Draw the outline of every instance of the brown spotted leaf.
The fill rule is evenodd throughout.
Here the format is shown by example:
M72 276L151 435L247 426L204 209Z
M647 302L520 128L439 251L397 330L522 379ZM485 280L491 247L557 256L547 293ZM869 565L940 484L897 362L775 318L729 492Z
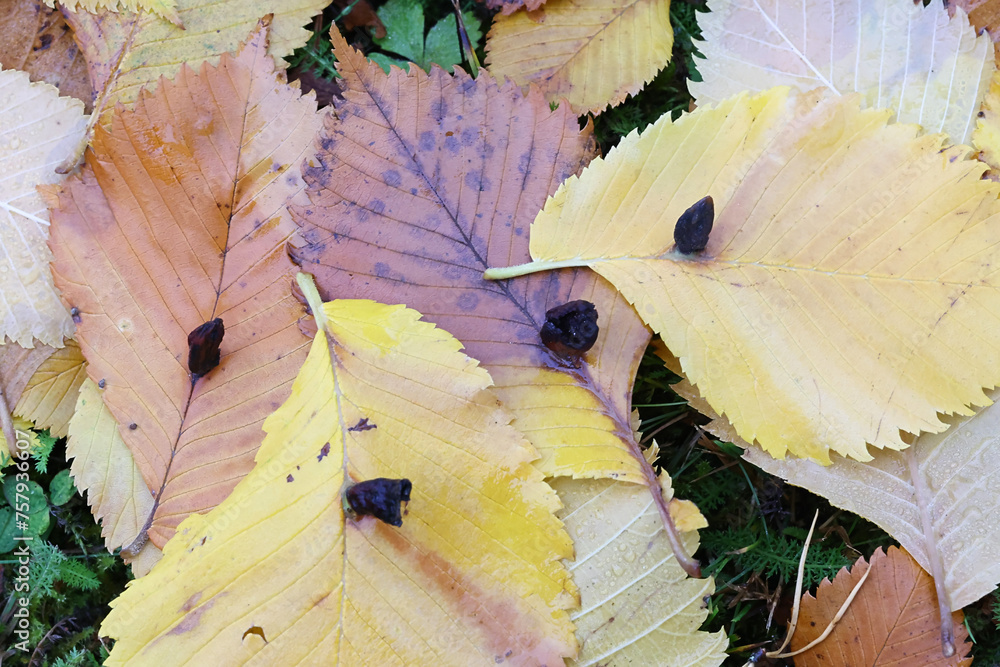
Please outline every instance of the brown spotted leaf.
M563 179L579 170L591 153L591 130L580 131L575 115L565 108L552 111L537 90L524 96L512 82L499 86L487 73L474 80L459 71L453 77L440 70L385 73L333 33L345 93L325 119L318 153L305 173L311 204L292 209L306 243L293 253L305 271L313 273L324 298L368 298L389 303L405 303L461 340L469 355L481 361L493 377L502 400L516 415L516 425L541 452L540 469L548 476L613 477L648 484L628 422L632 379L649 335L628 304L594 273L575 270L493 284L481 278L487 266L526 259L528 228L536 212ZM548 309L580 298L596 304L600 332L596 343L577 366L549 351L538 337Z
M289 289L295 272L284 247L294 228L284 204L304 196L299 167L317 129L315 102L284 82L267 53L266 31L260 26L237 56L224 55L217 67L204 64L199 74L184 66L173 82L161 80L154 93L144 93L133 110L116 113L111 131L99 128L81 174L66 181L53 214L51 245L55 256L54 273L66 303L78 309L77 337L88 363L88 376L105 389L104 398L155 500L149 537L161 547L186 515L215 507L251 468L264 419L287 395L308 343L295 325L302 311ZM220 365L195 382L188 370L188 333L216 317L226 323Z
M791 650L800 650L822 634L868 568L872 570L843 616L828 637L811 649L795 657L795 667L816 667L835 666L868 667L893 665L931 667L966 667L972 664L962 613L958 610L952 614L956 652L953 656L943 657L938 609L933 580L906 551L891 546L887 554L880 549L873 554L868 565L861 557L850 572L843 568L833 581L824 580L819 586L815 597L807 593L803 597L798 629L792 639Z

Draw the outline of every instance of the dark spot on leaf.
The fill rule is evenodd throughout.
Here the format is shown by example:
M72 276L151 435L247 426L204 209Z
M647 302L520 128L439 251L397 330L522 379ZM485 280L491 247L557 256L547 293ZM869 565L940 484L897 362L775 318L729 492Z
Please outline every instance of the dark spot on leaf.
M259 626L254 625L247 629L243 634L242 639L245 640L248 635L256 635L262 638L266 644L268 643L264 633L263 629Z
M387 170L382 173L382 178L386 185L393 187L398 187L401 183L401 176L398 170Z
M52 35L46 34L42 34L39 39L40 43L39 46L34 47L32 51L43 51L48 49L51 45L53 39Z
M491 186L491 181L487 178L483 177L481 173L477 172L470 172L466 174L464 181L466 186L474 190L483 191L489 190Z
M475 310L479 302L479 295L473 291L466 291L458 298L457 305L461 310L467 312Z
M460 149L460 145L458 140L453 136L451 137L447 137L444 141L444 145L446 150L451 153L455 154L459 153Z
M574 363L595 344L599 333L597 310L593 303L582 300L575 300L548 310L546 314L546 320L539 333L542 343L558 356Z
M373 266L374 273L377 277L384 278L388 277L390 275L391 269L388 264L382 262L378 262Z
M204 323L189 333L188 338L189 349L188 366L193 378L197 379L205 375L217 366L220 361L220 346L225 334L225 327L221 318L215 318L214 320Z
M397 526L402 526L401 504L409 501L412 488L411 480L405 479L376 478L351 485L345 492L347 503L353 513L360 516L367 515L373 516L390 525Z
M373 199L370 206L371 211L377 215L382 215L385 209L385 202L380 199Z
M431 103L430 109L430 113L435 120L440 123L448 113L448 106L446 100L442 98L440 98Z
M104 389L106 385L106 380L102 378L98 383L98 387L102 389Z
M714 203L711 196L706 196L687 209L680 217L675 225L674 236L677 250L684 254L691 254L703 251L707 245L714 221Z
M985 116L985 112L983 111L979 111L977 115L978 118L984 118Z
M129 430L136 430L138 427L138 425L134 422L133 422L128 425Z
M330 443L327 441L321 449L319 454L317 457L317 462L322 461L322 459L329 455L330 451Z
M78 324L81 323L81 319L78 308L74 306L70 309L70 313L74 323Z
M286 482L290 483L294 481L294 477L290 474L288 474L286 478Z
M368 418L363 418L358 421L358 423L348 429L350 431L365 431L377 428L376 424L370 422Z
M417 195L417 189L415 188L411 188L410 190L410 194L413 195Z

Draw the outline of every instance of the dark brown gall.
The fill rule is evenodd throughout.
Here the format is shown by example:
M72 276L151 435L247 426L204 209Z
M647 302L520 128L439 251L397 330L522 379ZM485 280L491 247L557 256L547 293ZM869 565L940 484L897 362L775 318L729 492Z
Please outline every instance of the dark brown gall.
M392 526L402 526L401 504L409 501L412 488L411 480L405 479L376 478L354 484L347 489L345 494L347 503L351 511L357 515L371 515Z
M583 300L575 300L548 310L546 314L546 320L539 333L543 344L558 356L571 361L575 361L595 345L599 332L597 310L593 303Z
M189 333L188 337L189 351L188 367L194 379L204 376L218 365L220 361L220 346L225 334L225 328L221 318L215 318L214 320L204 323Z
M676 247L679 252L685 254L693 254L703 251L707 245L714 221L714 203L711 196L706 196L687 209L680 217L675 225L674 236Z

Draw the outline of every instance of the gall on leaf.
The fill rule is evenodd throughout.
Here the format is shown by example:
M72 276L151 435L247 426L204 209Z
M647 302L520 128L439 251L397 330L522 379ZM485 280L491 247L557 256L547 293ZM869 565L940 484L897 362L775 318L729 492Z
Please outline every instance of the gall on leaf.
M581 356L593 347L599 334L598 315L595 304L584 300L574 300L548 310L546 314L546 320L539 332L542 343L556 355L575 364Z
M714 221L714 203L711 196L706 196L699 200L685 211L678 219L674 231L674 239L678 252L685 254L693 254L703 251L707 245Z
M221 318L216 318L199 326L188 334L189 355L188 362L189 369L194 379L200 378L216 367L220 361L220 346L225 334L225 327Z
M406 479L375 478L350 485L345 492L345 510L353 519L359 516L370 515L390 525L398 527L402 525L401 503L409 501L412 488L411 480Z

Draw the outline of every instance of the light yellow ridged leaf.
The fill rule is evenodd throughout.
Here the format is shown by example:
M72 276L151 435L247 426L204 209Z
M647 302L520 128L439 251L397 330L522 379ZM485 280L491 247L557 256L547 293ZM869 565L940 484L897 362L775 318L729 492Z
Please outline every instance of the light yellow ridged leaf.
M70 470L77 489L86 496L94 516L101 524L106 547L111 551L131 543L140 532L152 508L153 498L118 430L118 425L102 400L101 391L93 381L86 379L81 385L75 411L70 421L67 445L67 458L71 460ZM144 549L156 549L150 542Z
M726 657L727 638L724 632L709 633L697 630L708 614L702 598L715 592L713 579L690 579L677 563L663 529L663 523L645 487L608 480L576 480L561 477L552 482L565 506L560 513L575 544L576 560L568 562L581 595L581 609L573 613L582 652L570 665L679 665L705 667L720 665ZM689 553L696 552L698 541L696 531L683 534L683 541Z
M15 407L13 412L34 422L38 428L47 428L54 437L64 437L68 434L69 422L74 412L80 387L86 377L85 360L78 344L72 340L67 340L65 347L55 350L53 354L44 361L31 377Z
M265 423L266 437L257 454L257 465L224 502L207 514L189 516L166 546L163 561L116 600L100 631L118 639L107 664L246 664L350 664L397 665L557 664L577 648L566 609L576 602L576 591L561 560L572 553L572 544L554 512L559 506L556 495L530 463L537 454L510 424L511 416L496 400L488 373L462 352L453 336L419 319L417 311L368 301L342 300L318 308L321 324L289 398ZM341 497L344 483L382 477L412 480L412 497L400 528L369 517L345 518Z
M176 0L60 0L59 5L68 11L73 12L81 10L94 13L103 12L147 12L177 24L180 20L177 13ZM44 0L49 7L55 7L55 0Z
M619 289L680 360L685 374L717 412L728 417L742 438L781 458L786 452L827 462L830 450L862 460L870 458L865 445L903 449L900 432L942 431L946 426L937 413L970 413L969 406L989 403L982 389L1000 382L1000 343L993 334L1000 325L1000 222L996 185L979 179L986 165L965 159L965 147L941 149L942 135L920 136L916 125L887 125L889 111L859 110L859 97L793 96L781 87L755 97L740 95L713 109L704 107L672 124L666 116L641 135L631 134L603 160L594 160L579 178L569 178L537 217L531 231L532 265L488 273L497 278L561 266L590 266ZM676 221L689 206L708 194L715 200L715 225L704 252L686 256L675 249L673 235Z
M270 25L268 54L280 59L306 43L310 33L303 27L328 4L327 0L177 0L176 10L180 25L169 22L154 14L133 12L96 14L83 11L68 14L67 18L87 59L90 77L96 98L92 121L110 127L112 111L117 103L128 105L138 99L140 88L154 89L161 76L173 79L185 64L197 70L203 61L215 65L223 53L237 51L263 16L273 14Z
M987 34L977 36L964 11L956 7L952 18L942 3L935 2L926 7L910 0L867 0L863 2L834 2L830 0L772 0L748 3L737 0L710 0L708 13L698 17L704 41L698 43L707 60L697 62L703 81L689 84L697 105L714 104L744 91L757 92L779 85L789 85L803 92L820 87L836 94L863 93L867 107L894 109L899 122L920 124L931 132L947 132L955 143L969 143L981 102L995 68L993 46Z
M670 0L549 0L537 10L496 16L486 44L488 69L498 78L505 76L522 85L536 83L551 103L566 98L576 113L599 112L609 106L617 106L630 94L635 94L669 62L673 43L673 33L670 21Z
M5 250L0 259L0 341L6 336L25 347L33 347L35 338L51 346L62 346L64 338L73 334L73 322L56 293L48 267L52 255L47 246L49 220L46 207L36 190L38 185L59 183L63 178L54 169L70 155L83 136L87 118L83 113L83 103L73 98L61 97L55 87L45 83L31 83L27 73L5 69L0 74L0 246Z

